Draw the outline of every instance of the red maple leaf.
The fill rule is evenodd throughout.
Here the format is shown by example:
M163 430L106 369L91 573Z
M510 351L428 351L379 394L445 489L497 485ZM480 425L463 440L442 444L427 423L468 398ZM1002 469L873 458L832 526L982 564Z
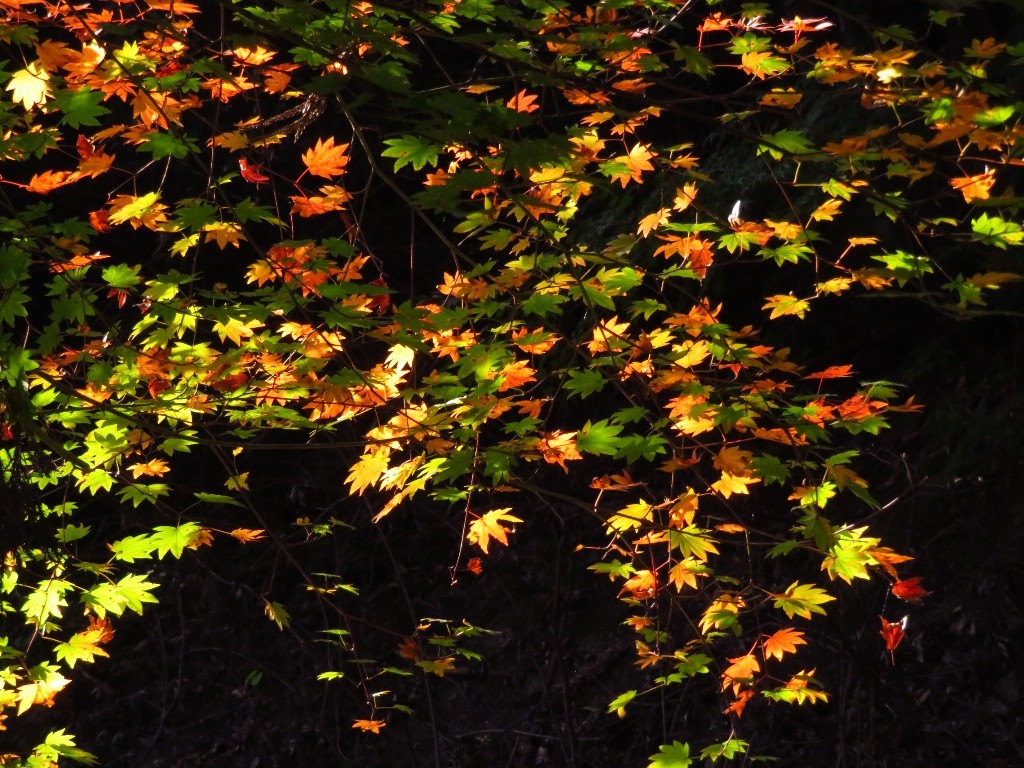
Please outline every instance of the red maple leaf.
M239 163L241 175L245 180L257 184L269 181L269 177L262 173L261 164L249 163L246 158L239 158Z
M890 653L890 657L894 665L894 651L899 645L905 637L905 629L907 625L908 617L905 616L901 621L893 623L889 622L883 617L881 617L882 626L880 633L884 640L886 648Z
M891 589L893 595L903 600L910 602L919 603L921 598L930 594L920 586L921 577L915 577L904 580L897 580L893 585Z

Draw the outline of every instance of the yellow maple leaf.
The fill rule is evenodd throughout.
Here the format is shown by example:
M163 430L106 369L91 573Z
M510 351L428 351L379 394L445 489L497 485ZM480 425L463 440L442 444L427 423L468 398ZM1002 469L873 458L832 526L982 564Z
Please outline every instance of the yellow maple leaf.
M592 355L608 351L624 349L630 345L630 341L625 335L630 325L629 321L619 322L617 315L598 324L593 331L593 341L587 343L588 350Z
M682 211L688 208L693 202L699 190L694 182L690 182L677 189L673 202L673 209L677 211Z
M822 203L811 215L810 218L815 221L832 221L837 213L838 214L843 202L840 198L831 198Z
M218 322L214 324L213 328L222 342L229 338L235 345L241 345L243 339L251 337L255 328L262 327L263 323L258 320L251 320L244 322L236 318L229 318L224 322Z
M24 69L14 72L4 90L12 92L12 98L15 103L20 102L28 112L36 105L44 103L51 94L48 81L50 75L42 68L38 62L32 62Z
M16 700L19 702L18 715L22 715L35 704L43 704L47 706L53 706L55 695L71 681L56 673L49 673L45 679L19 686L17 690Z
M236 151L248 147L250 143L247 136L239 131L230 131L215 136L208 141L208 145L214 147L222 146L226 148L230 151Z
M363 454L350 470L346 480L350 488L350 493L361 495L365 488L373 486L388 467L389 461L389 453L383 450L374 450L368 453Z
M240 242L247 239L242 232L240 225L234 222L212 222L203 226L203 229L206 233L205 242L215 242L222 251L229 245L239 248Z
M470 543L475 544L486 554L492 538L504 545L508 545L507 535L513 529L503 527L502 522L515 523L524 522L519 518L510 514L511 508L503 508L485 513L470 523L466 538Z
M721 471L726 472L739 476L749 476L748 467L754 455L749 451L742 450L734 446L727 446L722 448L719 452L713 459L713 465Z
M721 478L710 486L725 498L729 498L732 494L749 494L747 485L756 483L760 481L758 478L746 477L734 475L729 472L723 472Z

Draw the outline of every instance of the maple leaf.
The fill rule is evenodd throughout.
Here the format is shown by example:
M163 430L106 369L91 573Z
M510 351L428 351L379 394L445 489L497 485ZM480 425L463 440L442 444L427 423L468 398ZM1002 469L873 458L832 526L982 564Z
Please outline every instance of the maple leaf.
M971 203L976 200L987 200L990 196L990 190L995 182L995 170L987 169L983 173L972 176L954 178L950 179L950 185L956 190L960 191L966 203Z
M766 657L774 657L780 661L786 653L795 653L797 645L807 645L803 632L792 628L782 628L770 636L766 637L763 641L763 649Z
M488 378L502 380L498 387L498 391L502 392L519 387L529 382L536 381L535 370L522 361L514 361L504 366L500 371L489 373Z
M705 572L697 569L702 567L700 562L693 558L687 558L675 564L670 570L668 577L670 583L676 588L677 592L682 592L684 585L694 589L698 589L698 578L710 576Z
M47 675L45 679L22 685L17 688L18 694L13 698L19 702L17 714L22 715L35 704L41 704L52 708L56 694L72 681L54 672Z
M745 476L735 475L727 471L723 471L720 479L710 486L725 498L729 498L732 494L740 494L745 495L749 494L749 490L746 486L760 482L760 478Z
M49 170L32 176L26 188L28 191L44 195L75 180L69 172L65 171L49 171Z
M342 210L345 204L351 199L351 195L343 188L336 185L326 185L321 189L322 195L297 195L290 198L293 202L292 211L301 217L306 218L329 212ZM346 214L342 214L343 221Z
M669 217L670 209L663 208L644 217L638 226L637 233L646 238L654 230L669 222Z
M900 644L905 636L905 631L909 618L905 616L901 621L893 623L888 622L884 617L880 617L882 626L880 632L885 644L886 649L890 652L891 661L894 665L894 651Z
M417 666L427 672L443 678L447 672L455 671L455 661L454 657L445 657L437 659L426 659L416 662Z
M910 602L919 603L922 598L930 594L920 586L921 577L915 577L904 580L897 580L893 585L891 589L893 595L903 600Z
M167 462L162 459L154 459L148 462L135 464L128 467L131 472L134 479L137 479L142 476L153 476L158 477L164 475L170 468Z
M321 139L317 141L316 145L303 154L301 159L307 167L309 174L329 178L342 174L350 158L346 154L349 147L348 143L336 145L333 137L329 137L326 141Z
M740 67L743 71L759 79L763 80L770 76L779 74L789 69L790 64L783 59L774 56L769 52L748 51L742 55Z
M69 58L69 53L66 43L55 41L45 41L35 46L35 50L42 68L48 72L53 72L60 68Z
M713 466L721 471L730 473L734 475L749 475L748 467L753 458L753 454L749 451L742 450L734 446L727 446L722 448L719 452L713 459Z
M677 188L675 197L673 201L673 210L678 211L684 211L693 203L698 191L697 185L691 182L685 184L681 187Z
M511 508L503 508L485 513L470 523L466 537L469 542L478 546L487 555L492 537L503 545L508 546L507 534L512 530L503 526L502 522L515 523L522 523L521 519L510 514Z
M241 345L243 340L252 336L255 328L263 327L263 323L258 320L250 320L245 322L236 318L229 318L224 322L218 322L214 324L213 329L222 342L229 338L235 345Z
M773 605L777 608L783 610L790 619L795 615L810 619L812 613L826 614L825 609L820 605L837 599L820 588L807 584L801 584L795 582L782 594L772 594L771 597L775 598Z
M576 446L576 433L556 431L547 434L537 442L537 448L545 462L557 464L564 470L568 471L565 462L569 460L578 460L582 458Z
M225 249L229 244L235 247L240 247L240 242L246 240L246 238L241 229L241 225L236 222L219 221L209 223L203 226L203 231L206 233L205 238L205 242L215 242L221 250Z
M823 371L807 374L804 378L810 380L822 380L847 377L851 375L853 371L851 365L840 365L838 366L831 366Z
M40 67L39 62L31 62L27 68L16 71L11 77L4 90L12 92L12 101L21 103L27 112L37 105L45 103L51 94L48 82L50 74Z
M265 531L262 529L250 529L238 528L229 532L230 535L242 543L247 543L259 541L265 538Z
M648 757L651 761L647 768L688 768L692 763L690 756L689 745L676 740L670 745L663 745L659 746L659 753Z
M352 727L365 732L371 732L375 734L379 734L381 729L386 726L386 722L381 720L358 719L353 722Z
M721 690L726 690L731 687L735 696L744 687L750 685L755 674L760 671L760 664L757 658L752 652L743 656L728 659L731 664L723 673L721 677Z
M269 181L269 177L261 173L262 167L260 164L250 163L245 157L239 158L240 173L243 179L256 184Z
M60 65L69 75L68 80L80 82L93 73L106 56L106 50L94 40L83 44L81 52L71 50L67 52L67 60ZM109 86L113 88L135 87L118 78L109 81ZM107 93L114 93L114 90Z
M656 573L650 570L645 569L638 571L625 582L619 593L620 596L625 593L629 592L634 599L646 599L655 597L657 593L657 577Z
M389 461L389 452L382 450L373 450L362 455L357 463L352 466L346 479L352 494L361 495L366 488L373 486L388 467Z
M794 315L802 319L809 308L808 301L789 295L782 294L769 297L761 309L771 309L770 319L775 319L782 316L789 315Z
M151 192L138 197L130 195L119 195L110 201L106 220L113 224L129 223L137 230L141 225L154 230L167 219L166 212L168 206L159 202L160 192Z
M540 106L536 103L538 97L523 89L509 100L506 105L506 108L519 112L528 114L539 110Z
M742 714L744 709L747 704L754 696L754 691L750 689L742 689L736 694L736 698L723 712L723 714L734 714L739 718Z

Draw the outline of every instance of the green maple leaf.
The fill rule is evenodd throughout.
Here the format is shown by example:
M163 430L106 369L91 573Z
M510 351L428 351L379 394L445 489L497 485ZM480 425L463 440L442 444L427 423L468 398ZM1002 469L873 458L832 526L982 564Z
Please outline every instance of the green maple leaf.
M794 582L782 595L772 595L775 599L773 604L777 608L783 610L790 619L795 615L810 619L812 613L826 614L826 611L820 606L824 603L836 600L823 589L807 584L801 584Z
M161 560L168 552L176 558L180 558L185 548L193 544L202 529L198 524L189 522L179 526L159 526L154 529L154 533L150 536L151 542L156 545L157 554Z
M688 768L691 764L689 745L676 740L670 745L660 745L658 754L650 756L651 761L647 768Z
M595 423L587 422L577 435L577 450L597 455L614 455L619 451L620 447L616 438L622 430L622 426L610 425L607 420L602 420ZM602 377L602 386L604 381Z
M104 93L87 88L71 91L62 91L56 94L53 100L53 104L62 114L60 122L76 129L82 126L97 126L101 124L96 118L109 114L111 110L101 105Z
M410 163L415 170L420 170L426 165L436 165L440 149L437 145L432 144L423 138L404 134L401 138L389 139L384 142L389 147L382 152L382 156L395 158L395 171Z

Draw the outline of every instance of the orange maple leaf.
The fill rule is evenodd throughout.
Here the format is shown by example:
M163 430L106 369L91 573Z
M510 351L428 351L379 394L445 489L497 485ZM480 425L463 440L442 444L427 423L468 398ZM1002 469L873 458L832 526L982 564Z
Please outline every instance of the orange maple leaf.
M318 140L315 146L303 154L301 159L307 167L310 174L327 178L342 174L349 160L346 154L349 147L348 143L336 145L332 136L325 140Z
M258 541L265 538L265 531L261 529L251 529L237 528L228 533L242 543L248 543Z
M908 555L902 555L895 552L887 547L876 547L868 550L863 554L869 555L894 579L896 579L896 565L903 562L914 559Z
M583 459L576 447L576 433L556 431L548 434L536 444L545 462L557 464L568 471L564 461Z
M375 734L379 734L381 728L386 727L386 722L381 720L374 720L360 719L354 721L352 725L353 728L358 729L364 732L371 732Z
M539 106L537 103L537 96L529 93L526 89L523 89L509 100L506 105L507 108L527 114L539 110Z
M785 653L796 653L796 645L805 645L804 632L790 628L782 628L772 635L765 638L763 642L763 649L766 657L774 657L781 661Z
M803 378L810 380L815 379L821 380L838 378L850 376L852 373L852 365L838 365L832 366L822 371L808 374Z
M746 705L754 695L754 691L749 689L742 689L736 695L736 700L731 703L723 712L723 714L736 714L737 717L741 716Z
M630 181L641 182L643 171L653 171L654 168L650 161L656 156L646 145L639 143L630 150L628 155L616 157L614 162L623 164L627 167L628 171L624 173L614 173L611 178L613 182L619 182L624 189Z
M760 664L755 654L751 653L740 657L730 658L731 665L722 673L722 691L726 690L731 687L734 695L738 696L743 688L751 683L754 675L760 671Z
M507 535L512 529L503 527L502 522L517 523L524 522L519 518L510 514L511 508L503 508L485 513L471 523L466 537L469 542L478 546L486 555L492 538L507 546L508 542Z
M637 231L644 238L648 237L650 233L668 222L669 218L670 209L666 208L662 208L644 217L640 222Z
M45 171L39 174L34 174L26 187L28 191L44 195L75 180L68 171Z
M990 198L990 190L995 182L995 170L987 169L982 173L971 176L954 178L950 179L950 185L956 190L960 191L966 203L970 203L976 200L984 200Z
M502 392L519 387L529 382L536 381L535 370L522 361L514 361L504 366L500 371L492 372L489 378L502 380L498 387L498 391Z
M645 569L636 572L633 576L626 581L619 593L620 596L625 593L629 592L634 599L642 599L653 598L657 593L657 576L655 572Z

